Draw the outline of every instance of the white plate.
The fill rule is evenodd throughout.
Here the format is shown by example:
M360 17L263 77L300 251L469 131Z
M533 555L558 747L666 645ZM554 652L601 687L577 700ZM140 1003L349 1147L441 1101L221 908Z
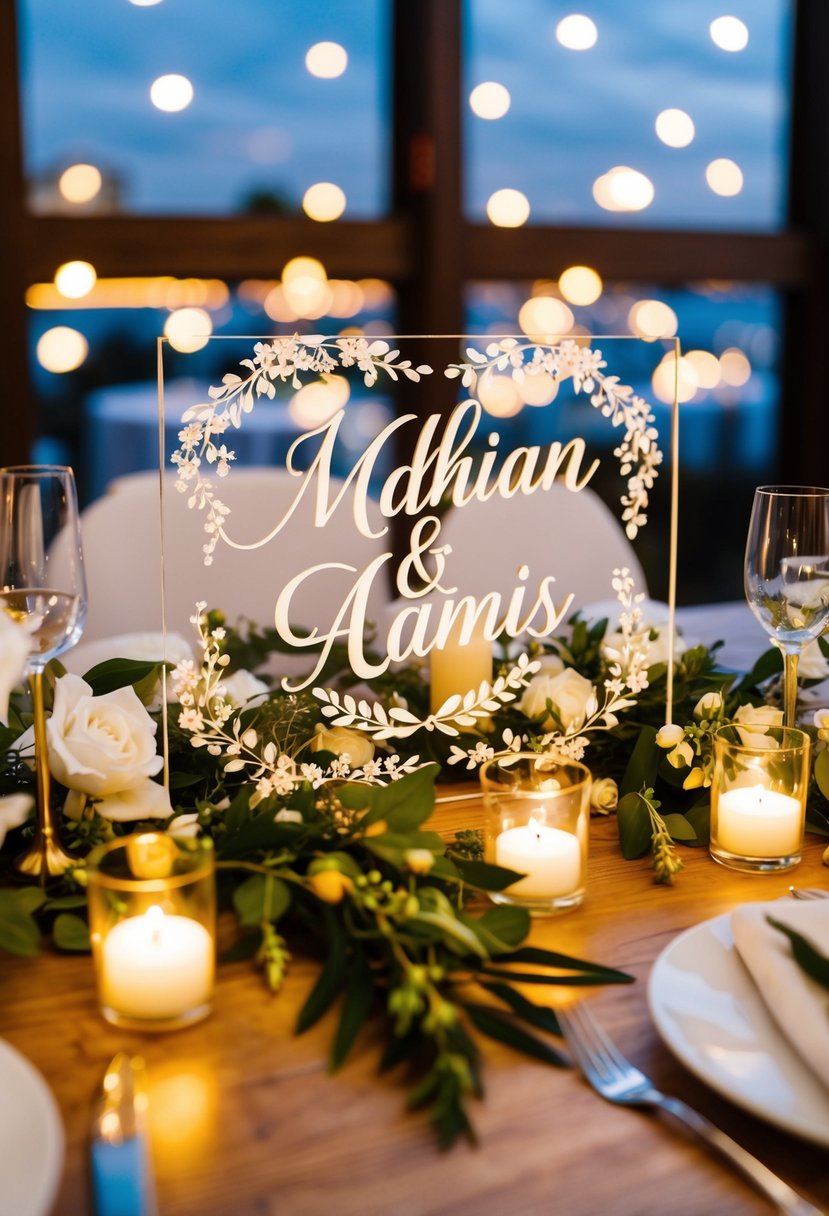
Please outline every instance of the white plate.
M647 991L651 1014L662 1040L690 1071L735 1103L775 1125L829 1148L829 1094L778 1030L738 954L732 936L729 913L684 931L662 951L652 970Z
M25 1058L7 1043L0 1039L0 1212L16 1216L45 1216L49 1212L60 1181L64 1147L63 1127L55 1100L42 1077Z

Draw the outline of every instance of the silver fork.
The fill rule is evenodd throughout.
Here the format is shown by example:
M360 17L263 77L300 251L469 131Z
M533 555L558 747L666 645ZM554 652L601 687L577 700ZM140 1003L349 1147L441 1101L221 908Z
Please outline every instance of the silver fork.
M795 1216L826 1216L825 1212L799 1195L785 1182L707 1119L680 1100L659 1091L648 1078L622 1055L583 1003L556 1011L563 1034L584 1076L601 1096L615 1104L657 1108L669 1113L730 1161L782 1212Z

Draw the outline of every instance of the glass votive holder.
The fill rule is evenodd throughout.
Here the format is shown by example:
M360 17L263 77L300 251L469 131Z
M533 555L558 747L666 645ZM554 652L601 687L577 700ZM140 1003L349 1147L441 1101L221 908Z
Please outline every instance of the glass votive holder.
M205 1017L211 1011L215 970L215 873L212 840L177 840L167 834L150 832L121 837L95 849L89 857L87 891L90 933L101 1010L105 1020L126 1029L163 1031L184 1027Z
M493 902L521 906L537 916L575 908L583 902L586 885L591 774L583 764L527 752L502 754L485 763L479 772L483 795L485 860L520 873L524 876L500 892L489 893Z
M804 831L806 803L810 777L810 738L803 730L788 727L747 724L723 726L714 735L714 765L711 792L710 853L717 862L738 870L755 873L776 872L792 868L800 862Z

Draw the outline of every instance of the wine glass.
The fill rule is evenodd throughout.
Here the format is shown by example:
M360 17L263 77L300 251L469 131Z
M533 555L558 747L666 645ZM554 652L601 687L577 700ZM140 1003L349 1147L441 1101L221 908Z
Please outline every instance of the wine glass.
M86 614L87 598L75 480L71 469L63 466L30 465L0 468L0 607L30 630L30 650L27 662L34 721L37 806L37 828L31 848L15 863L21 872L43 878L61 873L75 861L60 845L50 802L50 786L43 693L43 671L48 662L74 644L81 635Z
M745 594L752 611L784 655L784 725L795 726L798 658L804 646L821 635L829 624L829 489L821 487L779 486L760 486L755 492L745 557Z

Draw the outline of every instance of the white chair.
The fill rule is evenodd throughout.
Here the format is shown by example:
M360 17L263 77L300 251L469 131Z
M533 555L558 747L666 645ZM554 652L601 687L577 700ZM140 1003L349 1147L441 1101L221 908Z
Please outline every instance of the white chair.
M458 587L458 593L479 597L489 591L498 591L507 601L514 588L523 585L517 574L522 563L528 566L526 604L544 576L554 576L553 599L557 604L571 591L574 597L571 609L614 597L611 582L613 568L628 567L637 591L648 592L641 564L617 517L589 486L575 493L558 481L548 490L505 498L494 496L484 502L474 500L461 508L451 508L444 520L439 542L452 545L452 553L447 557L444 585Z
M363 537L355 525L350 491L324 527L314 526L312 493L306 492L282 532L254 551L239 551L219 541L212 566L204 566L205 513L187 507L187 495L174 490L175 473L165 473L163 481L164 580L167 630L196 638L189 620L199 599L224 611L231 624L242 615L264 626L273 625L276 600L288 580L310 567L334 562L354 569L324 570L301 584L291 602L290 621L302 634L316 625L322 633L329 631L357 578L373 560L390 550L390 532L375 539ZM83 510L81 524L90 603L83 641L161 628L161 496L158 471L120 477L108 493ZM216 479L217 495L232 509L226 528L236 543L253 544L272 530L296 498L301 480L281 469L233 468L227 479ZM388 562L382 565L372 583L368 603L369 617L378 620L388 600ZM385 523L375 504L368 503L373 532L380 532ZM332 499L344 483L331 479Z

